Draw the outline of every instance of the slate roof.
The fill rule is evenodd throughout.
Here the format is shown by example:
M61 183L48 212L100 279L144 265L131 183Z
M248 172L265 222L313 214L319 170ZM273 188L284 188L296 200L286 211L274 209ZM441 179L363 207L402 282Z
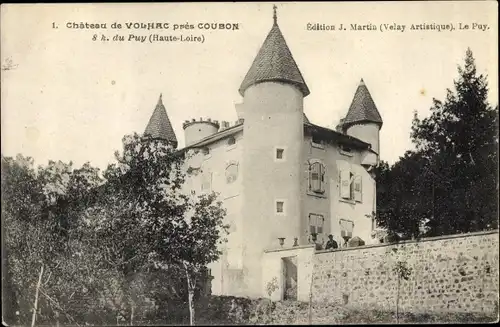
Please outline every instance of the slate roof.
M244 79L239 89L239 93L243 96L246 89L251 86L260 82L271 81L287 82L296 85L301 91L304 97L311 93L310 92L295 61L289 49L277 23L276 12L274 18L274 23Z
M304 122L304 130L306 131L313 132L325 140L329 141L331 140L335 140L343 144L349 145L361 149L365 149L369 150L370 144L363 141L352 136L332 130L328 128L313 124L308 122ZM240 124L232 126L230 128L220 131L205 138L180 150L181 152L186 151L192 148L198 148L212 143L229 136L237 133L243 131L243 127L244 123L240 123Z
M362 78L355 93L354 97L347 114L343 122L343 127L345 128L349 126L357 123L366 122L373 122L379 124L381 127L383 122L380 114Z
M303 117L304 123L310 123L310 122L308 118L305 114L304 112Z
M160 94L159 100L146 128L144 134L149 135L153 138L158 139L162 139L173 143L174 147L177 147L178 142L165 108L162 102L162 95Z

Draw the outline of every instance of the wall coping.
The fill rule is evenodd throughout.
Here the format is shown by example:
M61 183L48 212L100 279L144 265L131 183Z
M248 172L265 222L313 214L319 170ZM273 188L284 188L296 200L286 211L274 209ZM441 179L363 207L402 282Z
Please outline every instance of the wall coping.
M308 244L306 245L301 245L293 247L282 248L278 248L272 249L264 250L264 253L268 253L284 251L290 251L298 249L312 248L316 248L314 244Z
M423 238L419 240L405 240L403 241L390 243L372 244L361 246L352 247L340 248L333 250L317 250L314 254L322 254L336 252L355 250L360 250L379 247L397 246L405 244L420 243L425 242L442 240L460 238L466 237L470 237L482 235L499 234L499 229L496 230L484 231L468 233L445 235L433 237Z

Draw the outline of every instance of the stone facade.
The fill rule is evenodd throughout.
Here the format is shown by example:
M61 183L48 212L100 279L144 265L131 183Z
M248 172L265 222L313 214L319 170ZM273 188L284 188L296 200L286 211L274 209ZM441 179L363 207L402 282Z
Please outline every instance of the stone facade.
M394 268L398 262L405 262L412 271L407 281L401 278L399 288L399 307L401 312L483 312L488 313L498 311L499 285L499 231L492 231L423 239L419 241L408 241L397 244L383 244L341 249L329 252L324 251L314 254L314 263L312 293L313 302L324 302L340 304L352 307L378 309L386 311L395 311L398 285L398 279Z

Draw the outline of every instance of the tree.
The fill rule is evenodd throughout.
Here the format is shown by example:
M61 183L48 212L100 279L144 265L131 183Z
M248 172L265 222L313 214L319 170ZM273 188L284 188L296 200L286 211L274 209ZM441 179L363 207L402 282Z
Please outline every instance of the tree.
M393 272L396 274L397 278L396 310L396 323L399 323L399 309L400 289L400 285L402 280L408 280L412 273L412 268L408 267L408 263L406 261L402 260L398 260L393 267ZM397 251L396 247L395 249L392 249Z
M118 164L109 166L104 174L107 182L103 189L102 204L99 208L103 210L102 221L107 227L101 229L110 239L121 240L113 245L121 247L114 252L120 255L113 258L113 262L117 263L126 278L132 276L141 267L150 264L173 271L180 269L186 277L190 313L190 322L194 325L194 298L197 282L202 275L206 266L220 257L219 245L226 240L223 237L229 227L222 223L226 212L222 207L222 203L217 201L217 194L204 194L197 197L182 190L185 180L185 175L183 171L184 153L175 151L169 144L161 140L145 138L135 134L124 138L124 149L122 154L116 153Z
M377 220L380 226L385 228L395 236L396 233L401 235L403 239L412 238L418 238L420 235L420 225L431 215L429 203L431 195L431 189L427 186L432 183L428 174L421 174L426 168L426 162L420 153L411 151L407 151L403 157L391 167L384 161L380 166L376 168L377 192Z
M498 209L497 205L498 195L497 153L498 143L498 113L488 104L487 97L488 91L486 77L477 73L472 51L467 49L464 67L458 67L459 77L455 82L455 91L448 90L445 102L435 99L429 117L421 119L415 114L412 126L411 138L416 147L416 151L408 151L393 167L379 166L377 196L379 223L389 229L413 237L419 237L422 233L421 229L424 222L429 230L425 235L430 236L477 231L497 228Z
M215 193L195 197L183 189L185 178L183 167L185 153L174 149L163 141L140 137L136 134L124 137L122 154L116 153L117 163L110 164L103 173L87 164L78 169L73 169L72 164L51 161L35 170L31 159L20 156L15 159L2 157L2 217L5 222L6 246L11 292L17 298L11 309L21 306L22 323L27 323L34 296L40 309L32 314L44 318L38 322L53 320L60 311L71 324L82 322L109 324L109 313L115 314L117 321L127 319L133 324L135 317L142 316L149 298L187 297L191 311L191 323L194 324L194 297L206 272L206 265L219 258L219 246L228 227L222 223L225 212ZM186 281L185 293L178 287L179 281ZM168 273L168 281L160 275Z
M71 164L51 161L46 167L34 168L33 160L19 155L15 159L2 156L2 215L5 231L6 266L9 278L6 282L15 301L7 311L11 313L9 319L14 319L13 312L19 311L21 322L27 323L29 314L34 322L37 315L46 320L52 318L55 308L72 320L63 307L64 298L74 291L63 273L70 255L68 237L83 202L94 181L98 181L97 171L86 164L80 169L72 170ZM67 274L71 279L76 277L71 274ZM33 298L37 308L33 308Z

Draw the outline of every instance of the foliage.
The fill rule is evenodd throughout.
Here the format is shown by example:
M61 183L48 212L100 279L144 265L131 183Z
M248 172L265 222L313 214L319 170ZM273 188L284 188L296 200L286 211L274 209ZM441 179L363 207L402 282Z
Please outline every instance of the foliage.
M12 312L20 311L19 323L28 323L40 267L45 266L37 322L53 322L57 311L64 321L72 324L85 323L108 324L126 320L133 323L133 319L144 319L161 304L174 301L184 303L189 292L190 303L206 281L206 265L217 259L220 254L218 247L228 229L223 223L225 212L216 194L186 195L182 188L186 178L182 171L185 157L163 141L143 138L135 134L124 137L122 153L116 153L117 163L111 164L102 173L88 163L77 169L73 168L72 163L52 162L35 170L32 159L19 156L15 159L2 157L2 217L5 228L6 252L9 290L9 298L15 299L8 310L11 314L8 319L14 319Z
M405 252L398 254L398 248L394 248L392 253L395 257L399 256L394 265L392 269L395 274L396 274L397 278L396 302L396 323L399 323L400 315L399 308L400 292L401 280L408 280L412 273L413 269L409 267L408 268L408 264L405 260L401 260L401 255L405 256Z
M36 281L42 264L45 271L41 290L40 311L42 320L50 318L52 313L52 307L65 312L58 301L53 299L68 297L74 290L66 284L60 272L70 253L67 247L69 232L73 223L73 214L79 210L80 202L74 195L77 191L84 196L89 189L82 181L86 175L91 181L95 172L87 165L71 173L71 164L50 161L47 167L34 168L33 160L19 155L15 159L2 157L2 217L5 230L6 266L10 277L7 281L12 297L16 299L9 312L19 311L21 323L30 320L30 312L34 298ZM8 318L14 319L12 313Z
M435 99L429 117L421 119L415 114L412 125L411 138L417 149L405 153L392 167L383 162L376 170L377 182L377 203L379 224L388 229L402 234L407 237L432 236L484 230L497 228L498 209L497 205L498 197L497 151L498 145L498 112L488 104L487 97L488 91L486 77L477 73L472 51L467 49L464 66L458 68L459 78L454 82L455 91L448 90L445 102Z
M267 283L266 288L268 295L270 296L279 288L278 284L278 280L277 277L273 277L271 281Z
M197 305L197 321L204 325L235 325L239 324L246 325L308 325L307 313L308 307L307 303L296 301L271 302L267 299L253 299L224 296L212 296L200 299ZM321 325L366 324L394 323L395 312L378 310L369 307L358 309L326 301L314 303L314 310L315 314L312 323ZM453 312L445 313L421 313L401 312L400 317L400 323L433 323L468 322L492 322L498 319L495 315L484 313L457 313ZM242 316L233 315L234 310L242 310Z
M408 267L408 265L406 261L397 261L394 267L393 268L393 272L401 279L408 280L411 275L412 271L412 268Z

